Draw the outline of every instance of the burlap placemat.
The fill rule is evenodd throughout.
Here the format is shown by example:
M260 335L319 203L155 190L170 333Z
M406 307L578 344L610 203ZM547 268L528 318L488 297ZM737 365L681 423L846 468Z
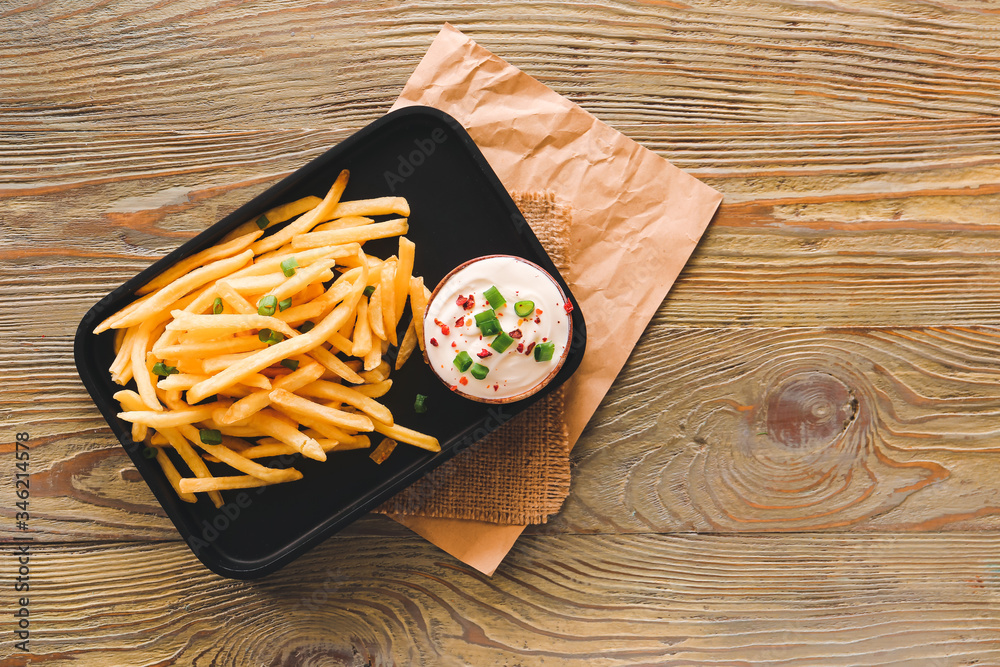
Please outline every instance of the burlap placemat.
M389 500L376 511L383 513L485 521L506 524L545 523L549 515L557 512L568 494L570 478L568 433L563 419L563 391L556 390L479 442L441 466ZM568 268L570 210L556 203L552 193L513 193L512 197L555 265L564 273Z

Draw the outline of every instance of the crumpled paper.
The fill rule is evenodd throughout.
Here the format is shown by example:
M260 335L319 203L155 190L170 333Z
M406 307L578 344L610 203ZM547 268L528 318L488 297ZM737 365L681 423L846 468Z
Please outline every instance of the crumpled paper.
M588 345L582 364L566 385L566 421L572 447L627 360L635 344L695 248L722 199L721 194L635 142L446 24L405 86L393 109L414 105L432 106L449 114L465 127L508 191L549 191L573 210L567 282L579 302L587 323ZM525 528L483 522L394 515L395 519L475 569L491 575Z

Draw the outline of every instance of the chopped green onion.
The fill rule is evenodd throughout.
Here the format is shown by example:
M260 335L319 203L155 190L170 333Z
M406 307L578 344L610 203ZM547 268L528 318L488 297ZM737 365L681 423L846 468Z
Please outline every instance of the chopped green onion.
M270 223L269 219L264 215L260 215L255 221L259 229L265 229Z
M417 413L426 413L427 411L426 402L427 396L418 393L415 398L414 405L414 411Z
M516 302L514 308L515 312L518 317L528 317L534 313L535 306L534 301L526 300Z
M203 444L212 445L218 445L222 444L222 435L220 431L215 429L200 429L199 432L200 439Z
M155 448L148 446L144 448L143 453L144 458L149 459L156 458L157 453Z
M289 369L293 371L297 370L299 366L299 361L292 359L285 359L280 361L280 365Z
M279 302L278 303L278 307L279 311L283 311L291 306L293 298L289 297Z
M488 309L484 311L475 315L475 321L477 325L478 325L485 321L493 319L497 319L495 311L492 309Z
M279 332L267 328L259 330L258 337L261 342L265 342L270 345L283 341L285 337Z
M473 361L469 354L463 350L457 354L453 362L460 372L465 372L472 365Z
M491 306L495 309L499 308L505 304L506 300L500 293L496 286L492 286L484 292L484 296Z
M495 317L494 319L485 321L479 325L480 332L484 336L493 336L502 332L502 328L500 322Z
M270 316L274 314L277 307L277 298L273 295L266 295L259 300L257 304L258 308L258 314L262 316Z
M315 323L311 321L307 320L300 325L299 329L300 333L307 333L315 327Z
M516 340L505 332L501 331L497 336L490 344L491 347L498 352L502 353Z
M374 286L369 285L365 287L363 293L365 297L371 297L375 290Z
M213 304L213 314L221 314L223 311L223 303L221 297L215 297Z
M479 363L475 363L471 368L471 374L475 379L482 380L486 378L489 372L489 368Z
M535 361L538 362L549 361L552 359L554 351L554 343L550 342L546 342L535 345L533 352Z
M294 256L285 259L280 264L281 270L286 277L292 277L296 273L295 269L299 266L295 257Z
M179 372L177 368L172 366L168 366L161 362L157 362L152 368L152 372L157 375L164 377L173 374L178 374Z

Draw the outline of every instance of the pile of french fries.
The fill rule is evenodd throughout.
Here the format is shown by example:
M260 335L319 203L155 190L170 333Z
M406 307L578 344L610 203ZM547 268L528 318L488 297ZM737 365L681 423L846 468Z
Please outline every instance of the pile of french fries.
M383 437L370 458L380 464L399 442L439 452L437 439L397 424L390 410L377 400L391 389L390 368L383 356L395 345L398 370L423 340L421 322L430 295L421 278L412 275L415 247L405 236L410 206L400 197L340 201L350 174L343 170L323 200L313 196L282 205L235 229L214 246L181 261L138 290L136 300L98 325L94 333L115 329L116 357L110 369L114 383L136 386L114 394L122 409L118 416L132 425L132 440L145 442L182 500L195 503L200 492L221 507L221 490L250 488L298 480L303 475L293 467L270 467L258 461L294 454L324 462L330 453L370 447L373 433ZM398 254L383 260L364 253L365 241L399 236ZM402 340L397 340L397 330L408 298L412 317ZM213 475L206 462L226 464L234 474ZM378 223L372 216L399 216ZM288 223L266 235L267 228Z

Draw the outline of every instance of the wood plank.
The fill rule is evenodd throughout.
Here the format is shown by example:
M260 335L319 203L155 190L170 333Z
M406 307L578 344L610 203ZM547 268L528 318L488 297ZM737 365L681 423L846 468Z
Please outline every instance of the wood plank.
M854 2L815 5L784 1L677 2L552 4L524 2L450 4L427 0L394 6L372 1L352 4L159 2L142 0L124 8L87 0L41 3L0 11L6 37L0 93L3 127L157 127L161 128L318 127L365 124L385 111L444 21L448 21L557 90L613 122L740 121L829 121L886 118L966 118L996 114L1000 96L1000 55L995 47L1000 15L978 3Z
M649 329L573 453L573 486L562 512L540 530L552 532L702 531L707 532L797 531L806 530L877 531L995 530L1000 528L1000 449L996 442L1000 394L1000 329L996 327L717 329L678 328L657 324ZM69 339L0 343L0 385L5 386L3 451L10 451L15 431L30 431L33 444L32 520L41 540L64 540L170 538L174 533L75 377ZM13 481L2 479L0 489L9 489Z
M989 325L1000 317L1000 285L997 207L1000 201L1000 120L968 123L912 122L810 126L798 137L769 148L788 129L776 124L751 131L734 126L642 129L636 137L703 170L698 174L727 195L723 206L656 320L672 326L919 326L931 324ZM234 133L90 132L8 132L0 146L0 194L4 207L0 229L0 287L9 298L0 334L39 336L71 331L85 311L110 290L347 134L339 131L251 131ZM905 146L921 146L911 154Z
M181 544L32 545L31 557L31 655L15 655L10 640L0 645L0 660L12 667L42 662L53 667L82 664L159 665L222 664L286 665L291 664L484 664L701 665L768 663L792 666L932 664L946 666L1000 662L997 554L1000 537L974 534L855 536L805 535L785 536L531 536L523 538L492 580L462 565L417 538L337 537L278 573L256 582L227 581L207 572Z
M1000 475L997 416L1000 405L1000 329L955 327L847 329L746 329L708 330L653 327L646 333L573 454L573 492L552 528L559 531L793 531L827 529L854 531L997 529L1000 525L1000 495L994 482Z

